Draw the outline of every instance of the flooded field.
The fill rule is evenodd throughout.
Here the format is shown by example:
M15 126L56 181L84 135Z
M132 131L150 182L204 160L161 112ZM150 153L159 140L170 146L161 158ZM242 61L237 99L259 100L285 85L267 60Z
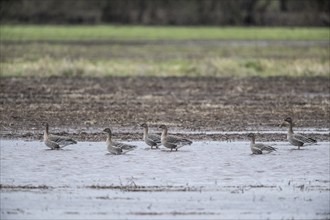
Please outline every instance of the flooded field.
M308 38L287 39L282 35L276 40L258 40L253 30L253 39L203 40L207 35L195 40L176 39L174 34L166 32L172 38L147 40L148 33L143 33L143 39L136 40L130 31L125 38L103 40L98 38L80 39L81 35L71 40L47 38L38 40L12 37L1 41L0 119L0 165L1 219L330 219L330 188L329 165L330 161L329 72L329 54L327 38L315 38L308 34ZM150 131L160 133L159 125L164 124L169 127L169 133L193 140L193 144L172 153L164 149L150 150L141 140L143 129L137 124L148 123ZM285 141L288 127L278 127L286 117L293 117L294 131L317 139L319 143L297 151ZM105 144L105 134L101 131L108 126L114 131L114 139L130 141L138 146L136 150L121 156L108 155ZM69 136L80 142L61 151L51 151L41 142L45 121L49 124L50 134ZM246 135L251 132L258 133L257 142L267 142L278 148L277 152L256 156L252 155Z
M276 152L264 155L252 156L248 142L239 142L195 141L191 146L184 147L177 152L170 152L165 149L151 150L142 142L130 142L137 145L138 149L125 155L118 156L108 155L104 142L82 142L59 151L48 150L41 141L27 141L1 140L1 219L168 219L325 219L330 219L330 179L329 175L330 149L329 142L323 142L297 150L285 142L269 142L269 144L277 148Z

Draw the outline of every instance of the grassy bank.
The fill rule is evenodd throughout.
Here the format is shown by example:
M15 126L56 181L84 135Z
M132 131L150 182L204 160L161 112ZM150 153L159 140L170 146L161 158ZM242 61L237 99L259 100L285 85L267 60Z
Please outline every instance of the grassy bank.
M24 26L16 25L15 26L1 25L1 40L11 41L40 40L56 40L65 41L88 40L198 40L208 40L212 39L225 40L307 40L329 40L329 28L277 28L255 27L161 27L139 26L107 26L103 25L97 26L40 26L32 25Z

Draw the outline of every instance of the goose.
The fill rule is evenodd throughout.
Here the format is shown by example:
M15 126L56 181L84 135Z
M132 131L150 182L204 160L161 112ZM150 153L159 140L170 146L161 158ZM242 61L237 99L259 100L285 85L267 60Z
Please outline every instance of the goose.
M299 134L295 134L293 131L293 121L291 117L287 117L284 121L280 126L281 127L286 123L290 124L289 125L288 133L287 134L287 139L290 144L294 146L298 146L298 149L299 151L301 146L302 148L304 144L308 144L317 143L317 141L316 140L312 138L306 137L303 135Z
M171 150L171 152L174 148L176 151L180 148L186 145L191 145L192 143L193 142L187 139L177 137L168 135L168 130L166 125L160 125L159 128L163 129L161 136L161 142L164 147L172 149Z
M153 148L154 147L158 148L161 144L161 138L160 136L156 134L152 134L148 133L148 125L145 123L141 124L140 126L144 128L143 139L145 143L151 147L152 150Z
M269 153L273 151L277 151L275 150L277 149L271 146L260 143L255 144L255 134L251 133L246 136L251 140L250 147L253 154L263 154L265 151Z
M124 154L137 148L137 146L133 145L126 144L118 142L115 142L111 140L112 133L110 128L105 128L103 131L107 133L107 137L106 142L107 148L110 153L116 155Z
M74 140L68 137L66 137L54 135L49 134L49 124L46 122L45 122L41 124L44 126L45 126L44 137L44 141L45 145L53 150L58 150L63 148L66 146L73 144L77 144L78 143Z

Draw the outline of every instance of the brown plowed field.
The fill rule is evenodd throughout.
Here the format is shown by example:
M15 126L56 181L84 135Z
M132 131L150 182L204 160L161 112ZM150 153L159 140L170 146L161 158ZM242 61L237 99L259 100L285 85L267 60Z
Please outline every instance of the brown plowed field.
M52 133L71 135L79 140L104 140L104 134L100 131L105 127L111 127L115 134L116 138L140 139L142 131L136 124L148 121L153 131L159 132L158 125L163 123L168 124L171 133L179 133L193 139L226 140L245 139L243 132L274 131L275 134L262 134L260 139L269 140L284 140L286 135L280 132L277 136L275 131L286 131L278 126L286 116L294 117L296 126L300 128L321 129L329 129L329 95L330 87L329 78L316 77L300 78L231 78L203 77L199 78L181 77L111 77L105 78L73 77L69 78L63 77L24 77L20 78L10 77L1 79L0 83L1 91L1 105L0 109L1 117L1 138L14 138L37 139L41 138L43 128L40 122L48 121ZM329 134L316 134L312 135L321 140L329 140ZM240 131L239 133L222 134L202 133L207 131L214 132Z

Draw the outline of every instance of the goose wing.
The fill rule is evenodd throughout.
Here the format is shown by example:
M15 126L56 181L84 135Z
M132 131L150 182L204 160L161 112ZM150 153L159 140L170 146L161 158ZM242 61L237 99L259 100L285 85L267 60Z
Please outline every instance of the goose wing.
M293 134L292 138L297 141L305 143L314 143L318 142L316 140L312 138L306 137L304 135L298 134Z
M187 139L181 139L181 143L183 143L185 145L191 145L192 143L193 142Z
M255 143L255 148L257 148L262 151L270 151L268 152L272 151L276 151L276 148L275 148L271 146L260 143L256 144Z
M53 150L56 149L60 149L60 148L59 144L55 142L48 139L48 140L45 141L45 145Z
M49 140L56 143L62 147L64 147L68 145L74 144L78 143L76 141L68 137L59 136L55 135L50 135L49 138Z
M253 154L262 154L262 150L255 146L254 146L250 148L252 149L251 150Z
M187 139L181 138L180 138L173 136L167 136L167 141L169 144L182 146L187 145L193 144L191 143L193 142Z
M152 142L156 145L160 145L161 143L161 137L159 135L153 134L149 134L147 137L147 139L151 142Z
M137 148L137 146L123 143L118 142L114 142L112 143L113 147L121 149L126 151L135 150L133 149Z

